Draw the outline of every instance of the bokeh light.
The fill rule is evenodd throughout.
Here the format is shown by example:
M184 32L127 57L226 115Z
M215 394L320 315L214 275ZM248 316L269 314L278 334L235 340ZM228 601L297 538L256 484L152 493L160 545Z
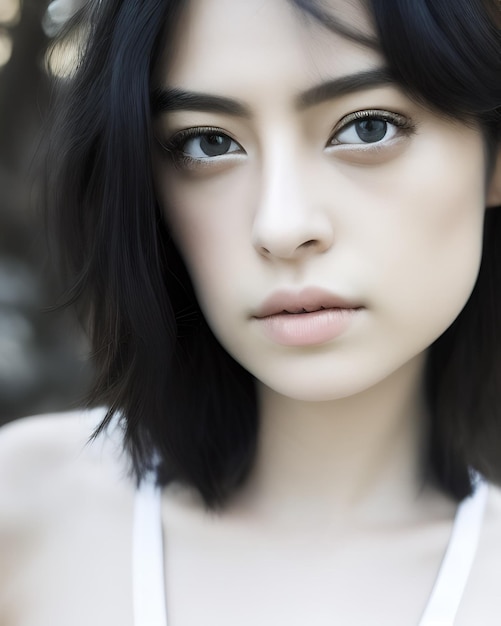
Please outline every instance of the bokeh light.
M15 24L19 20L21 11L20 0L0 0L0 23L6 25L11 25Z
M74 41L67 41L62 43L47 52L45 60L45 64L48 72L53 76L60 78L69 78L74 72L77 66L79 53L79 45Z
M12 40L11 36L8 31L4 28L0 28L0 67L4 66L10 59L12 52Z

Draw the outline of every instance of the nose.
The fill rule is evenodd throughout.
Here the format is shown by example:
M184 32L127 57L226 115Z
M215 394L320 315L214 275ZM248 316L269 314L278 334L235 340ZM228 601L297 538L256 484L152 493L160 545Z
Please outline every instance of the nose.
M293 158L278 158L268 168L263 167L261 183L256 200L252 237L254 247L258 253L270 259L294 260L325 252L333 245L333 229L327 206L319 196L319 189L316 183L314 172L293 162Z

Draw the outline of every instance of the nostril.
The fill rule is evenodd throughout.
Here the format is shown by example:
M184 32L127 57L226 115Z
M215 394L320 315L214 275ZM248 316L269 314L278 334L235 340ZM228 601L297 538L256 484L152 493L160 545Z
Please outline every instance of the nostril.
M316 240L312 239L305 242L300 245L301 248L309 248L316 245L318 243Z

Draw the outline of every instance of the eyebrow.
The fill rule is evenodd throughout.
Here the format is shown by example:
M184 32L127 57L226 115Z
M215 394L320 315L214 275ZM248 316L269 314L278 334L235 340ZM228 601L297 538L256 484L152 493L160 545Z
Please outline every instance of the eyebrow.
M242 103L236 100L224 97L198 92L193 92L175 88L164 89L158 88L153 91L151 101L152 111L154 115L174 111L184 110L189 111L201 111L224 114L236 117L242 117L246 118L251 117L250 109Z
M305 109L332 99L360 91L395 84L396 82L387 68L382 67L340 77L311 88L299 95L296 101L296 107L300 110Z
M249 118L252 116L250 108L245 104L235 99L199 92L188 91L177 88L156 88L151 95L151 103L152 111L155 116L163 113L182 110L219 113L235 117ZM340 77L320 84L311 88L300 94L295 100L296 109L303 110L341 96L360 91L393 84L396 82L386 68L382 67Z

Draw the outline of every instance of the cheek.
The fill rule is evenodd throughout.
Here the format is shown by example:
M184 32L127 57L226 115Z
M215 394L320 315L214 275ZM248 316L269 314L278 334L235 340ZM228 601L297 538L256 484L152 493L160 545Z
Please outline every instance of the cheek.
M442 127L440 132L430 132L406 155L384 168L358 171L352 180L343 179L333 195L333 183L321 186L329 189L324 198L337 235L333 248L317 265L321 272L329 271L338 280L346 279L379 315L384 328L399 330L421 341L423 349L449 326L465 304L474 285L480 264L484 208L483 146L477 134L446 133ZM245 302L251 292L261 294L260 271L251 239L252 222L256 207L252 205L257 176L244 167L212 178L182 178L177 174L163 174L160 193L164 200L166 219L186 262L201 305L213 328L231 325L231 311Z
M212 180L198 181L194 179L183 181L176 175L175 185L169 176L164 176L159 189L166 221L184 259L194 285L200 303L210 322L211 311L221 308L216 305L223 302L239 288L240 279L245 280L244 271L249 265L253 249L249 238L245 233L250 232L249 223L249 212L243 204L246 198L250 198L250 190L247 190L248 178L238 172L233 172L228 176L216 177Z
M447 162L452 159L450 153L441 154L439 150L434 153L427 167L429 178L421 181L416 190L413 202L415 211L421 213L421 220L416 220L416 231L415 236L424 253L423 268L428 276L434 283L442 281L443 293L453 289L456 283L460 289L463 283L467 291L471 289L477 275L481 256L483 226L485 207L483 167L483 155L480 145L473 146L470 154L471 160L462 156L453 163Z
M393 191L388 193L388 188L379 190L381 223L377 226L386 244L379 247L380 257L374 260L373 267L383 285L393 290L395 311L400 314L394 323L406 321L427 332L435 324L437 336L447 328L464 306L474 286L480 265L485 202L483 146L478 135L465 136L464 142L456 135L443 137L437 134L439 141L423 143L408 162L401 165L399 175L393 176Z

